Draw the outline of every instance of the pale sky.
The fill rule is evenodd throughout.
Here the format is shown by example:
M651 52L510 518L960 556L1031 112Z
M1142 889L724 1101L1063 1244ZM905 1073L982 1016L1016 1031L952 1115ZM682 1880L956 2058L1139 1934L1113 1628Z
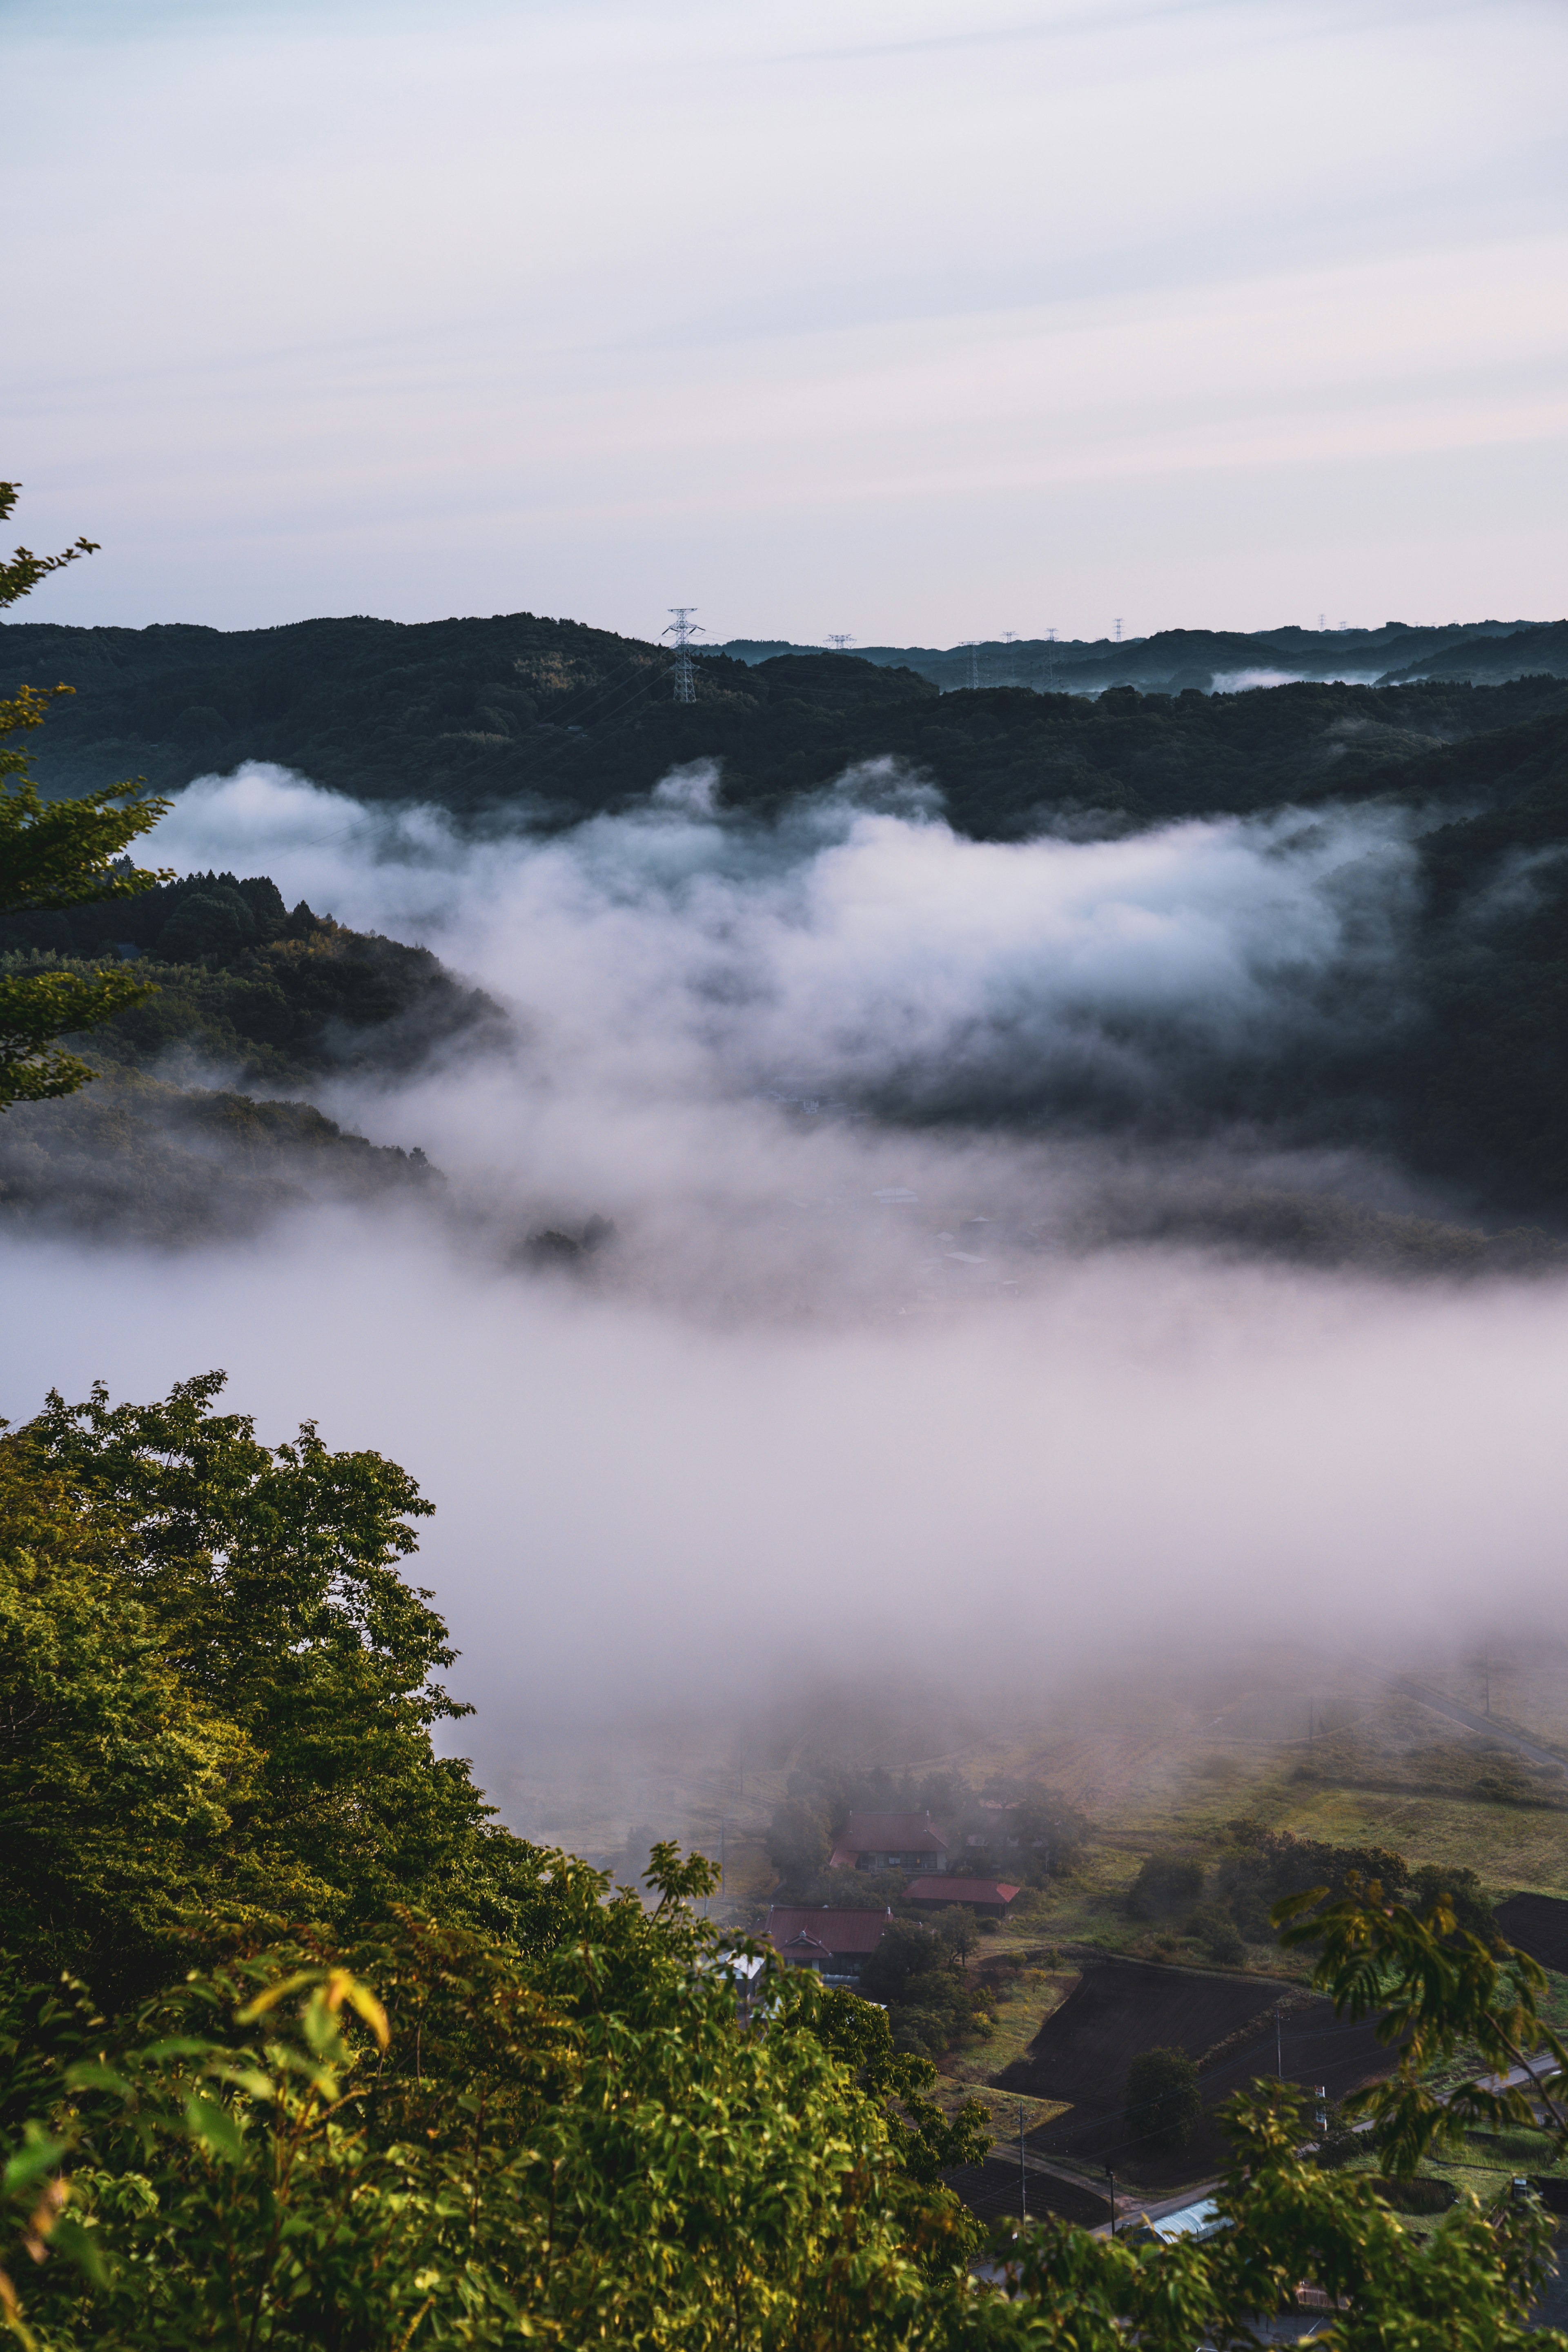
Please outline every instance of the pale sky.
M247 626L356 611L405 620L527 609L650 635L685 602L712 635L946 644L973 635L1129 632L1563 614L1568 394L1568 11L1556 0L806 0L783 10L699 0L0 0L7 128L6 338L0 474L25 481L18 535L42 548L87 531L105 551L39 590L12 618Z

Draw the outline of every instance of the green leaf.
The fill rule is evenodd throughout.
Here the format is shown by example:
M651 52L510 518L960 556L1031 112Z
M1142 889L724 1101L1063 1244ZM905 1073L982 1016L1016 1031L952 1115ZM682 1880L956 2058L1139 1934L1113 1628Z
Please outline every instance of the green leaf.
M64 2078L68 2087L74 2089L95 2088L112 2090L125 2095L132 2095L133 2086L128 2079L108 2065L94 2060L75 2063L66 2069Z
M26 2189L55 2167L70 2144L68 2138L39 2135L7 2158L0 2184L5 2192L13 2194Z
M239 2163L243 2155L243 2141L237 2126L229 2112L216 2102L194 2095L185 2104L184 2116L186 2126L192 2135L212 2153L232 2163Z

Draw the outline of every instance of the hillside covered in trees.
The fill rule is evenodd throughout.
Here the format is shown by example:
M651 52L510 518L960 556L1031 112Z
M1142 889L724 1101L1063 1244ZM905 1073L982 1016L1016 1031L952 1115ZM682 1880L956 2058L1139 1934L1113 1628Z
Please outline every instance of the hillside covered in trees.
M1284 801L1399 792L1403 764L1436 749L1568 710L1568 678L1542 674L1479 688L1458 677L1376 688L1310 681L1261 692L1139 692L1112 667L1094 696L997 685L944 692L915 669L854 656L794 653L752 663L713 653L695 663L696 701L673 701L668 649L570 623L520 614L409 625L357 617L233 634L191 625L90 630L18 623L0 628L0 692L19 682L73 688L52 710L41 773L45 790L79 792L136 774L161 792L254 759L295 769L321 786L372 801L430 801L468 818L504 814L564 824L645 795L670 767L705 759L721 762L724 803L763 810L830 783L853 763L894 758L935 785L955 826L975 838L1019 839L1066 814L1127 825L1269 807Z
M0 1216L168 1243L254 1231L279 1211L310 1199L363 1201L428 1193L440 1180L420 1147L375 1146L326 1117L308 1097L323 1078L343 1072L395 1081L437 1055L500 1044L510 1032L501 1010L479 991L462 986L428 950L353 931L300 904L290 912L269 877L196 873L128 899L0 917L0 971L15 976L86 975L106 958L120 961L152 990L80 1041L98 1082L66 1100L16 1105L0 1126Z
M436 802L468 827L554 832L597 813L636 809L673 766L713 763L719 809L763 821L856 769L919 785L961 836L995 841L1111 838L1181 819L1383 804L1414 836L1415 885L1397 914L1398 953L1287 1050L1249 1060L1169 1052L1157 1094L1127 1101L1104 1070L1072 1084L1021 1057L1005 1077L960 1064L882 1090L870 1107L883 1117L1088 1132L1201 1135L1243 1121L1297 1143L1363 1145L1465 1188L1485 1214L1563 1223L1568 1204L1568 680L1544 673L1486 686L1441 676L1371 687L1310 681L1247 692L1047 694L1015 686L944 692L910 668L828 653L700 660L693 703L672 699L668 650L571 624L517 615L411 626L354 619L231 635L184 625L130 632L14 625L0 633L6 676L73 687L52 709L39 773L46 793L90 789L138 772L162 789L251 760L272 761L369 803ZM138 951L161 992L102 1033L101 1052L146 1063L154 1043L184 1039L250 1086L299 1087L315 1071L352 1065L370 1036L387 1068L495 1019L416 950L350 938L305 911L290 915L263 880L198 875L136 904L9 922L0 946L37 957ZM1515 641L1489 625L1424 656L1429 665ZM1423 654L1405 632L1379 655Z

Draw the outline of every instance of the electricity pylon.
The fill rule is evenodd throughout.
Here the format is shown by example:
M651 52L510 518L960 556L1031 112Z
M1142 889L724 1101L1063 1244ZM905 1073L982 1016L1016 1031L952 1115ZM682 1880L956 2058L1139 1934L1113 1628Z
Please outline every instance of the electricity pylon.
M700 625L693 624L689 616L698 608L692 607L668 608L675 617L661 635L671 635L675 641L676 660L674 668L673 698L679 703L692 703L696 699L689 641L697 634L705 633Z
M837 652L843 653L855 642L853 635L847 633L829 633L825 641L829 646Z

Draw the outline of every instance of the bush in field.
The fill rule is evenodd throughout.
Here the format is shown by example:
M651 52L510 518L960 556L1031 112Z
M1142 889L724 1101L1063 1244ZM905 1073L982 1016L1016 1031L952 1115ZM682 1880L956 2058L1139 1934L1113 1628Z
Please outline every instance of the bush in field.
M1184 1857L1155 1854L1144 1859L1127 1895L1128 1909L1133 1917L1149 1918L1165 1916L1195 1904L1203 1894L1204 1868L1199 1861Z
M1128 2136L1142 2149L1180 2150L1191 2139L1203 2112L1196 2066L1188 2054L1176 2048L1158 2048L1142 2053L1133 2059L1128 2070L1124 2105Z
M1218 1966L1238 1967L1246 1958L1246 1948L1229 1912L1216 1903L1202 1906L1193 1913L1187 1923L1187 1933L1200 1941L1208 1958Z

